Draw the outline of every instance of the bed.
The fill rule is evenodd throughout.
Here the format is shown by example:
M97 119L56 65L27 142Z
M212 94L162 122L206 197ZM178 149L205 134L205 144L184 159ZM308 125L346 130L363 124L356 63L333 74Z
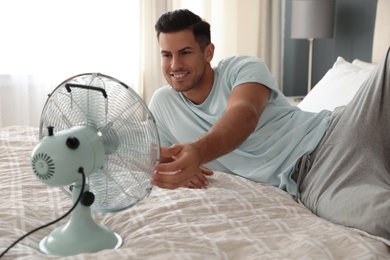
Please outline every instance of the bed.
M316 216L285 192L272 186L253 182L240 177L216 171L213 176L209 176L210 186L203 190L185 189L167 190L154 187L149 195L136 205L123 211L108 213L93 213L94 220L109 227L122 236L124 244L118 249L109 249L94 253L85 253L63 258L70 259L390 259L390 241L369 234L359 230L337 225ZM31 230L63 215L71 206L71 199L59 188L48 186L37 180L32 172L30 161L31 152L38 141L38 129L33 127L17 126L0 128L0 253L17 239ZM347 61L340 56L313 90L299 105L303 110L316 111L323 108L332 109L349 101L377 62L368 62L359 60ZM5 254L3 259L61 259L61 257L41 254L38 249L39 241L62 222L40 230L24 239ZM384 10L390 6L389 1L378 1L378 9ZM379 52L382 57L387 49L377 51L374 46L374 52ZM332 102L322 102L326 97L332 97ZM339 76L344 75L345 83ZM376 19L384 19L379 14ZM345 84L351 80L354 84Z
M95 220L104 224L120 234L125 242L118 250L105 250L97 253L72 256L66 259L287 259L302 259L306 258L319 259L384 259L390 257L390 242L360 231L333 224L314 215L302 205L298 204L289 194L272 186L255 183L239 177L217 172L210 179L210 187L205 190L180 189L174 190L167 190L154 187L150 195L130 209L113 213L94 213ZM1 180L0 223L1 240L0 245L1 251L28 231L61 216L70 208L71 202L67 195L58 188L45 185L35 178L29 162L32 149L37 143L38 132L36 128L15 126L0 129L0 176ZM39 241L58 225L56 224L39 231L24 239L7 253L3 259L49 259L58 257L43 255L38 250Z

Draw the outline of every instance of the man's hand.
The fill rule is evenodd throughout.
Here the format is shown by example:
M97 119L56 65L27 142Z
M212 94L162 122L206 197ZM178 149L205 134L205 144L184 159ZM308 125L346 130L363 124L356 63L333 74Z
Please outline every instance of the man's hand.
M205 175L213 175L212 171L200 166L201 164L201 160L200 151L190 144L177 144L167 148L165 147L161 147L161 156L165 159L159 164L155 165L156 172L153 175L152 184L162 188L174 189L179 187L200 188L204 188L208 186L208 181Z
M199 172L195 174L195 176L186 184L182 187L196 189L206 189L209 184L209 182L206 176L210 176L213 175L214 172L204 167L200 167Z

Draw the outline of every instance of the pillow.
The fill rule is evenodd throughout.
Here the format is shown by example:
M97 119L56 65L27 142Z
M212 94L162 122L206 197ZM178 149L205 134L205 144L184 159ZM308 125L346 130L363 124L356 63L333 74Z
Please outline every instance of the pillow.
M352 99L363 83L367 79L371 73L372 69L364 68L352 64L339 56L333 66L298 105L303 110L311 112L318 112L325 109L332 111L337 107L347 104Z
M362 68L371 69L371 70L375 68L376 66L375 64L362 61L358 59L356 59L352 61L353 66L354 65Z

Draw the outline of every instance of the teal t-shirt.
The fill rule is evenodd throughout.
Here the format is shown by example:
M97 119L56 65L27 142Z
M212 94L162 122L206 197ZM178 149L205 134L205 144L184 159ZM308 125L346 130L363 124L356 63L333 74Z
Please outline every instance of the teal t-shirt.
M296 195L296 184L291 178L294 167L300 157L313 151L329 126L331 112L326 110L319 113L304 112L295 106L291 106L287 99L281 92L264 62L256 57L240 56L235 56L222 60L214 69L215 76L213 87L207 99L201 105L195 105L181 94L168 85L157 90L152 97L149 107L155 118L160 138L161 146L169 147L174 144L191 142L203 135L219 120L226 110L226 105L230 94L235 87L246 82L257 82L266 86L272 90L268 103L259 120L255 130L237 149L205 165L209 169L238 175L260 183L267 183L288 191L292 194Z

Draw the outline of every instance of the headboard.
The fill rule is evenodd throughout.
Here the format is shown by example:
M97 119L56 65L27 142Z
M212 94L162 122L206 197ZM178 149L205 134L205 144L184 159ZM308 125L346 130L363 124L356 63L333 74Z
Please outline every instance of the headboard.
M388 49L390 45L390 0L377 0L377 7L375 25L372 54L372 63L376 64L383 58Z

